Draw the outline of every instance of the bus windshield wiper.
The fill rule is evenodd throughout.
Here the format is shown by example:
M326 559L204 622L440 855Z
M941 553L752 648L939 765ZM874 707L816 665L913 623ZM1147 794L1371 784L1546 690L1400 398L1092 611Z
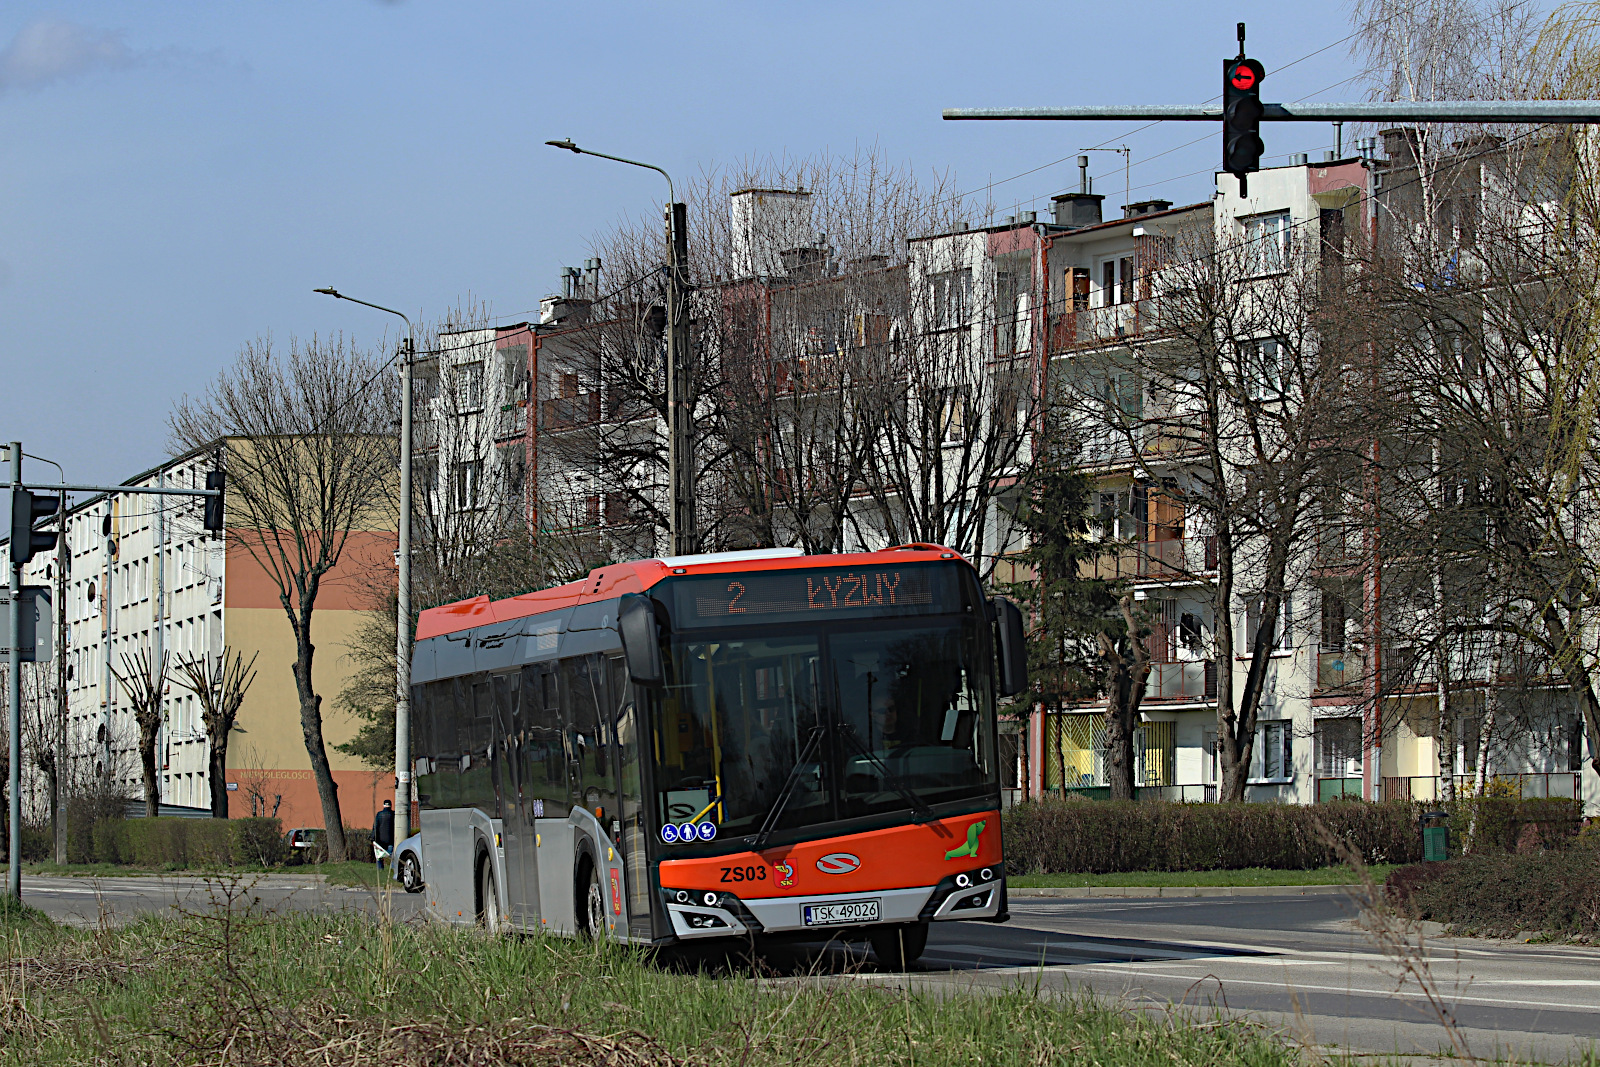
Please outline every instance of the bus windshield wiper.
M850 746L860 755L870 762L880 773L884 781L908 803L916 816L914 821L920 823L932 821L936 818L930 806L918 795L903 783L898 775L894 774L886 764L861 741L850 724L844 723L840 732Z
M794 791L803 768L819 744L826 727L819 725L812 728L808 739L799 754L777 798L765 817L756 835L750 840L754 851L761 850L775 828Z

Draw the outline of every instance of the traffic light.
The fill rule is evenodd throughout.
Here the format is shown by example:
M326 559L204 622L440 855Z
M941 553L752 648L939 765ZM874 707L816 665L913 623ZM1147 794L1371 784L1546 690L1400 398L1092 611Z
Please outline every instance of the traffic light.
M208 531L221 532L224 527L224 499L222 494L225 489L225 471L209 471L206 476L206 490L216 490L218 495L204 497L203 527Z
M36 531L32 528L36 519L56 515L60 504L60 496L36 494L19 488L12 488L11 563L19 566L29 561L36 553L54 548L58 534L54 530Z
M1264 77L1264 69L1260 63L1242 55L1224 61L1224 84L1223 88L1224 116L1223 169L1239 178L1241 197L1246 191L1246 175L1257 169L1265 147L1260 135L1260 123L1263 113L1263 106L1260 100L1260 84Z

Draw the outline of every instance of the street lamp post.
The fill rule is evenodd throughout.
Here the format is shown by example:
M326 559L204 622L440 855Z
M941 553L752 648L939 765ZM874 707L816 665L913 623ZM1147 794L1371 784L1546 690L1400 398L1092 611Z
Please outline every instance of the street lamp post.
M412 446L413 397L412 366L415 360L414 326L402 312L347 296L329 286L313 291L399 316L406 324L408 332L400 362L401 400L400 514L398 519L395 756L395 847L411 835L410 819L412 772L410 746L411 606Z
M656 171L668 180L669 200L665 210L667 229L667 321L668 449L671 554L689 555L699 551L695 510L691 385L692 379L692 354L688 316L687 238L686 205L676 201L672 179L665 169L646 163L581 148L569 140L545 142L550 146Z

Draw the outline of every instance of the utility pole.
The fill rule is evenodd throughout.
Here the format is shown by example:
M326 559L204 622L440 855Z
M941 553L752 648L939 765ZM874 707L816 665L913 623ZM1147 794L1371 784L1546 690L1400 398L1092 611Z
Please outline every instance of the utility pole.
M410 752L411 710L410 706L412 625L411 620L411 572L413 387L414 337L407 318L408 332L401 360L401 456L399 477L400 517L398 521L395 764L396 768L394 849L410 836L412 762ZM391 871L398 875L398 865L391 862Z
M68 724L67 671L67 580L71 557L66 516L66 496L64 492L60 495L57 519L58 536L56 566L56 668L57 690L56 754L55 839L54 846L56 863L63 865L67 863L67 798L68 750L67 735Z
M20 682L22 619L21 577L23 564L10 559L10 629L7 688L8 708L9 775L8 780L8 893L17 903L21 902L21 834L20 777L21 755ZM12 441L9 448L11 497L14 502L22 489L22 447L19 441Z
M666 206L668 256L667 275L668 330L667 349L669 428L669 480L672 503L670 533L672 554L678 556L694 554L699 551L696 520L694 486L692 362L692 342L689 322L687 260L687 204L674 202Z
M412 634L411 605L411 558L413 434L413 368L415 361L415 331L408 317L400 311L347 296L330 286L313 291L401 317L408 329L400 354L401 401L399 505L397 540L396 678L394 840L396 847L411 834L410 818L413 769L410 751L411 713L410 701ZM391 871L398 875L398 867L391 863Z
M656 165L581 148L568 139L544 142L549 146L656 171L668 181L669 197L665 212L667 225L667 359L669 534L671 555L689 555L700 551L696 522L693 444L692 342L688 306L689 282L687 270L687 205L677 201L671 175Z
M165 632L164 562L165 532L163 498L158 495L155 501L154 530L155 554L154 565L154 618L152 626L153 652L151 659L152 682L161 678L165 690L165 663L166 659ZM164 692L157 691L156 708L159 719L156 746L161 762L160 772L171 766L166 754L171 732L166 724L164 712ZM160 802L167 793L163 779L166 775L159 773L155 780L158 816ZM165 488L165 468L157 471L157 489Z

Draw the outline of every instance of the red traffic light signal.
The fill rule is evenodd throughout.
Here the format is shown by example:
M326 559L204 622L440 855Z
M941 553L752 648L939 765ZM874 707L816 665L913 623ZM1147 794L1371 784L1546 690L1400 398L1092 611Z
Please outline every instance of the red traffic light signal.
M1259 88L1265 74L1260 62L1241 56L1224 61L1224 132L1222 169L1240 178L1243 194L1245 174L1258 169L1264 146L1259 130L1264 109L1259 97Z

